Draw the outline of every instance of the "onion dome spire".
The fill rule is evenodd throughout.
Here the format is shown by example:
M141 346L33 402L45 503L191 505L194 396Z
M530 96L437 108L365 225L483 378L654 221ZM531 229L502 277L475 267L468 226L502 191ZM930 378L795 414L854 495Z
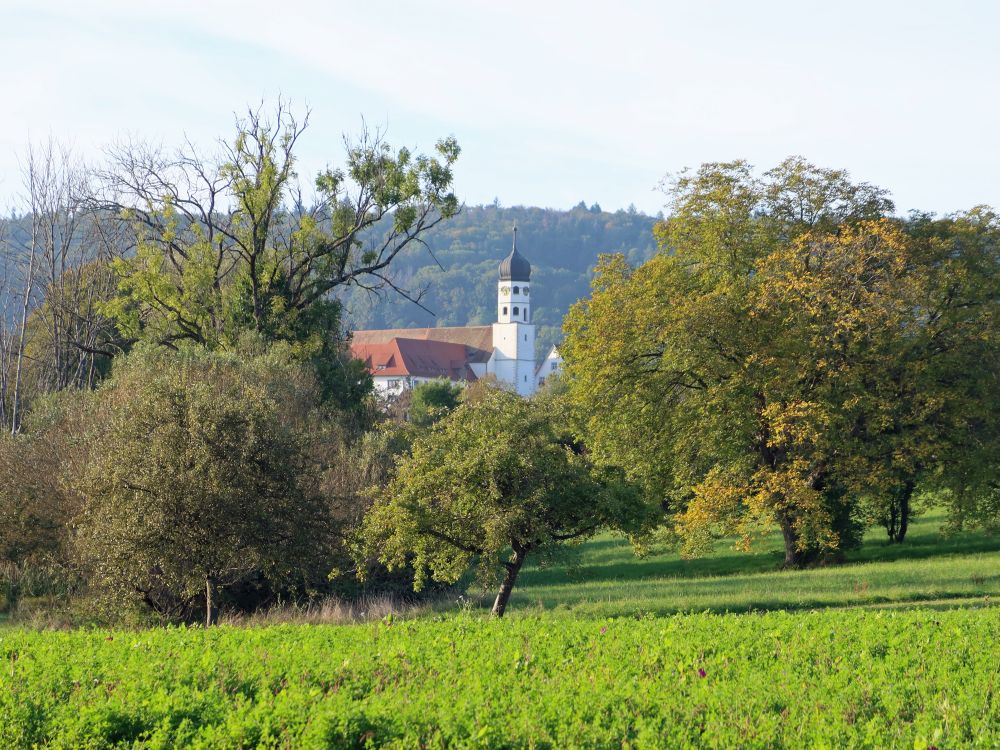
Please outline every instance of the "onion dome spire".
M511 253L507 257L503 259L499 265L499 275L501 281L530 281L531 266L528 260L517 251L517 228L515 223L513 230L513 240Z

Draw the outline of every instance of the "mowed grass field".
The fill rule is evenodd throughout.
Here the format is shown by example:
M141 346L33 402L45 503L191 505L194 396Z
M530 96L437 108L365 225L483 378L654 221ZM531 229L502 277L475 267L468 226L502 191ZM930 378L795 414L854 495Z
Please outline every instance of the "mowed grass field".
M624 616L708 611L717 613L807 609L833 607L955 606L1000 601L1000 535L988 535L978 531L947 534L940 531L946 519L941 511L933 511L916 518L903 545L887 545L881 529L870 529L862 549L848 553L846 564L799 571L780 571L783 557L780 536L776 533L754 553L735 552L730 542L718 542L714 555L684 561L675 552L636 558L626 540L606 535L583 544L571 564L544 568L525 566L510 604L515 612L552 610L588 616Z
M977 533L940 536L941 516L921 518L904 546L886 546L875 533L845 566L781 573L777 546L749 556L721 546L715 556L689 562L667 553L637 559L623 540L602 536L583 545L575 565L525 569L507 617L499 622L468 606L469 597L415 617L352 625L285 624L266 627L173 628L133 631L86 630L49 632L0 627L0 748L351 748L913 748L1000 748L1000 578L1000 539Z

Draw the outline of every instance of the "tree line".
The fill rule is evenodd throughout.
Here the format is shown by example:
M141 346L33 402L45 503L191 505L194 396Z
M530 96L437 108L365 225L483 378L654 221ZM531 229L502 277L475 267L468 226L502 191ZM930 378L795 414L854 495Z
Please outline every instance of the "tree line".
M54 145L28 153L25 172L25 209L1 225L0 411L5 437L0 444L0 555L13 565L42 560L73 586L100 592L119 605L140 603L164 616L188 619L199 606L213 612L214 591L227 588L252 603L323 590L339 556L347 555L344 532L364 503L358 483L379 469L377 441L360 439L377 424L369 375L350 355L336 290L355 284L373 294L411 294L389 273L396 258L420 246L425 232L458 212L451 171L460 149L453 138L441 139L429 156L391 147L381 133L365 132L348 142L342 167L317 174L308 201L295 173L294 147L308 124L281 103L273 110L251 109L237 120L235 134L206 156L189 143L172 152L140 142L117 143L98 167L83 167Z
M0 376L0 556L9 567L5 605L56 588L101 616L216 621L220 607L250 610L276 602L358 593L359 587L430 589L461 582L468 573L497 592L492 611L502 616L525 560L554 560L588 536L610 528L629 535L639 549L656 537L696 556L724 536L746 549L775 528L781 531L789 568L838 560L873 523L902 543L909 520L927 496L949 508L952 525L997 526L999 219L985 206L947 217L916 214L899 219L886 191L794 158L760 175L744 162L704 165L667 183L668 215L652 228L656 251L603 256L589 297L574 305L563 323L565 372L527 401L486 380L464 389L444 381L425 384L389 404L378 401L363 365L349 356L345 303L358 293L421 303L421 288L405 270L439 226L462 220L451 173L460 147L447 137L428 156L390 147L380 132L348 140L343 169L324 169L307 199L296 175L294 149L306 126L282 104L270 112L250 109L211 157L187 145L173 153L138 143L115 145L100 168L80 168L54 147L28 154L25 185L31 209L4 222ZM25 570L45 571L28 584Z

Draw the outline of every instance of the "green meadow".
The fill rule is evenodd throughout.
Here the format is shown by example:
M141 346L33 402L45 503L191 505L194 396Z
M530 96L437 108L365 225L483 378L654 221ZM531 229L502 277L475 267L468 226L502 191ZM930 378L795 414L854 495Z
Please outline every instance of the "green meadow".
M916 519L904 544L886 545L880 529L870 529L862 549L849 553L845 564L799 571L780 571L783 552L777 533L753 554L735 551L730 542L719 542L714 555L687 561L672 552L637 558L626 540L608 535L583 544L569 565L525 569L512 598L513 612L548 610L598 617L709 611L718 613L825 608L923 606L947 607L988 603L1000 597L1000 537L976 532L943 533L944 514L935 510Z

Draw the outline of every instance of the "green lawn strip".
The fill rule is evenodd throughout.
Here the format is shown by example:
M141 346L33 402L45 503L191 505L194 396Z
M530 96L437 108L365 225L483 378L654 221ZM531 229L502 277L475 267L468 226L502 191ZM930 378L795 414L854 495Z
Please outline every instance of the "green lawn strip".
M905 544L887 545L878 530L871 530L862 549L850 553L845 564L800 571L781 571L780 539L767 539L760 550L752 553L733 551L731 542L720 541L713 556L684 561L675 553L659 553L637 558L626 540L606 534L580 546L574 565L528 566L522 573L511 604L513 610L566 609L583 616L621 616L639 613L667 614L692 611L739 612L761 610L884 605L889 606L941 600L972 601L1000 598L1000 536L971 532L942 535L943 514L936 510L917 519Z
M529 607L547 609L556 607L569 609L577 613L598 616L626 615L641 612L660 614L708 610L716 612L851 606L912 602L928 599L1000 597L1000 552L912 561L858 564L801 571L773 571L765 573L703 577L630 577L590 580L583 576L575 582L527 585L514 593L513 609Z
M254 629L38 632L9 629L0 633L0 746L5 748L54 747L417 747L674 748L682 747L991 748L1000 744L1000 609L971 608L936 611L923 609L896 611L831 610L812 612L604 619L523 615L500 621L464 615L366 626L282 626Z

